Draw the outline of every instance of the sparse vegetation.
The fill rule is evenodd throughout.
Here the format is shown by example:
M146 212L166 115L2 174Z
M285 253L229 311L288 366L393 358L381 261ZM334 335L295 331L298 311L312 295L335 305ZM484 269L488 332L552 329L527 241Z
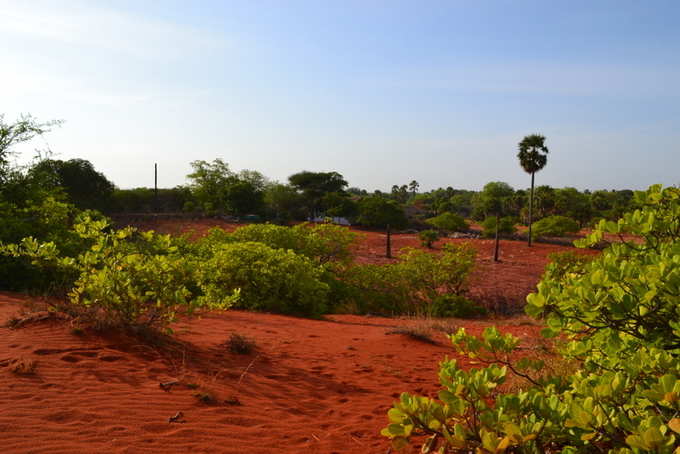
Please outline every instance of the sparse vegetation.
M627 214L617 223L602 221L589 237L578 243L583 247L599 242L605 233L634 233L644 238L644 244L615 243L590 262L582 263L570 257L549 266L537 292L528 296L527 314L544 319L547 326L542 333L547 338L563 338L566 342L558 351L577 370L567 376L564 364L549 370L542 359L528 356L516 361L510 356L520 348L520 339L488 327L481 337L469 336L463 328L450 337L455 349L488 366L464 371L454 359L441 362L440 379L443 388L437 399L403 393L388 414L391 423L381 432L392 440L396 448L408 447L417 435L426 436L422 452L456 453L474 450L478 452L551 453L675 453L678 445L680 400L680 312L678 308L680 273L680 189L656 186L639 196L638 202L643 209ZM526 383L514 393L501 391L509 370Z
M536 238L544 236L553 236L560 237L569 234L576 234L580 229L578 222L570 218L563 216L550 216L537 221L533 226L532 235Z
M466 231L470 228L463 217L457 214L449 212L445 212L437 216L426 220L427 223L441 230L448 232L459 232Z
M404 335L412 339L416 340L420 342L431 344L438 344L431 336L430 330L421 326L409 326L407 327L400 327L389 330L385 333L389 335L392 334Z
M439 239L439 233L435 230L422 230L418 235L421 242L421 245L430 249L432 248L434 243Z
M24 376L35 375L37 367L37 362L29 358L21 357L10 361L8 365L10 371L17 375Z
M243 355L248 355L252 354L256 350L256 346L255 342L251 339L243 335L236 333L232 333L226 343L228 350L233 353Z

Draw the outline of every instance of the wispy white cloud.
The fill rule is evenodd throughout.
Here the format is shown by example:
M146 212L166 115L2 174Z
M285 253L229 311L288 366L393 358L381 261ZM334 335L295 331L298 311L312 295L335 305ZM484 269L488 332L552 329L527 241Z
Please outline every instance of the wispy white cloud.
M5 0L0 5L0 36L4 35L9 43L22 39L42 40L46 44L59 43L102 51L119 52L133 57L149 59L166 59L175 58L201 49L222 47L228 45L223 38L207 31L154 18L106 8L93 2L76 1L62 2L33 0L29 2L10 0Z

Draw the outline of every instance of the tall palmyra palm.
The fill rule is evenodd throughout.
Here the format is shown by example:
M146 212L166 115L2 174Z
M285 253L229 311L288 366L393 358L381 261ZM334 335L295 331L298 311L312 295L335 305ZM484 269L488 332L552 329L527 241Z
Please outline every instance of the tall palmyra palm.
M544 168L547 162L547 155L549 151L545 144L545 137L538 134L533 134L525 137L519 144L519 151L518 156L521 166L526 172L531 174L531 185L529 209L529 217L528 246L532 246L532 226L533 206L534 184L534 174Z

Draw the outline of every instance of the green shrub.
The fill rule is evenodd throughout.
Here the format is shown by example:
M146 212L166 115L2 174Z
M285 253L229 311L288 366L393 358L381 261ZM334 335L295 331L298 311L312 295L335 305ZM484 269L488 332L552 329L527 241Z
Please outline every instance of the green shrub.
M644 244L614 243L598 257L580 265L570 258L549 265L537 292L528 297L527 313L545 320L544 336L560 338L559 351L568 359L579 365L579 370L569 376L551 375L540 359L530 353L515 361L510 359L521 354L520 339L487 327L481 337L469 336L463 328L450 337L455 348L487 367L462 370L454 359L442 362L439 375L442 387L437 399L404 393L388 413L390 423L381 433L393 440L395 448L402 448L426 437L421 452L458 453L464 452L537 454L546 453L675 454L680 446L680 278L680 189L653 186L646 193L638 195L640 210L627 214L617 222L601 222L593 234L578 243L583 248L601 241L605 233L634 233L644 238ZM501 388L509 371L525 380L526 384L517 393L502 393Z
M571 273L584 274L587 264L594 259L594 257L573 252L556 252L548 255L549 263L546 267L546 271L544 277L551 279L560 279Z
M437 228L438 229L450 232L462 231L466 231L470 228L463 217L450 212L446 212L434 217L426 220L425 222Z
M241 292L236 306L240 308L306 316L317 316L325 312L327 307L328 285L321 281L323 269L308 258L295 254L292 250L274 249L264 244L256 242L239 242L216 246L213 256L199 265L198 274L198 285L204 294L199 301L218 303L230 299L235 291Z
M548 216L536 222L532 225L532 236L535 238L545 236L561 237L571 233L577 233L580 229L578 222L570 218L563 216Z
M25 237L32 237L39 241L54 243L62 255L74 257L89 247L91 242L80 237L72 228L75 218L76 222L84 216L96 214L103 219L100 213L94 212L81 213L72 205L60 201L49 195L36 201L26 201L24 206L0 201L0 245L17 243ZM0 257L0 289L45 293L63 295L70 289L77 275L55 267L43 268L33 265L28 257L11 257L6 255Z
M353 313L389 315L408 314L414 313L415 309L411 303L411 290L402 268L394 264L379 265L375 264L361 264L349 267L342 273L340 281L344 284L336 294L346 310Z
M435 230L424 230L420 231L418 235L421 242L421 245L428 248L432 248L434 242L436 242L439 238L439 233Z
M465 245L459 246L445 245L440 254L433 254L422 250L407 248L402 250L399 262L385 265L358 265L348 268L342 276L343 281L349 287L345 303L349 303L360 313L377 313L389 315L404 314L433 315L434 303L441 295L456 295L461 296L466 293L468 277L473 268L476 251L472 247Z
M461 295L445 294L433 298L431 310L431 315L435 317L473 318L480 317L487 314L487 310L475 302Z
M499 235L513 235L516 231L516 218L508 216L500 218L499 223ZM495 236L496 230L496 219L494 216L486 217L482 223L483 230L482 235L487 238L491 238Z
M89 314L97 317L100 322L130 326L166 327L174 319L177 312L190 313L199 308L227 308L237 299L237 292L214 301L199 296L195 273L197 259L182 252L182 241L174 239L168 235L158 235L153 232L138 232L134 229L110 230L105 220L94 221L86 218L83 222L75 225L73 231L92 246L75 257L63 256L53 242L42 243L32 238L25 238L18 244L5 245L0 251L3 255L28 259L41 269L72 273L77 277L69 294L71 303L76 307L89 308Z
M346 262L350 261L353 256L352 247L356 240L357 235L345 227L329 224L315 224L303 223L293 227L281 226L270 224L251 224L238 229L230 236L236 241L253 241L262 243L276 249L291 250L296 253L312 259L321 264L333 261Z

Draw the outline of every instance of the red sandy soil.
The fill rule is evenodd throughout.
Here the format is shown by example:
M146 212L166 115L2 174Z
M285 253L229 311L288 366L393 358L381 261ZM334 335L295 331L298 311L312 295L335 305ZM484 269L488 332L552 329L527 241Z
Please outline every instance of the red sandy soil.
M437 345L420 342L405 335L388 333L396 327L423 325L424 321L345 315L330 316L324 321L240 311L215 312L174 324L175 342L156 343L119 335L75 331L68 320L49 319L27 323L16 329L5 328L6 321L20 312L39 309L39 302L23 295L0 293L0 443L3 453L270 453L367 454L389 452L389 442L378 434L387 423L386 412L402 391L436 396L438 364L445 356L458 357L441 332L432 332ZM549 253L575 249L538 243L529 250L523 242L501 241L501 263L492 262L492 240L475 240L470 242L478 251L478 267L473 276L472 293L522 299L538 282ZM448 320L450 326L465 326L473 335L492 324L521 338L525 347L537 344L539 325L522 317L492 321ZM360 232L365 235L357 250L357 261L384 264L384 233ZM218 221L203 220L190 223L173 221L147 226L168 234L195 230L199 236L210 226L235 227ZM256 351L248 355L232 354L224 344L234 332L254 340ZM393 235L393 250L419 244L416 235ZM22 375L12 371L17 360L35 364L34 374ZM214 403L202 403L194 396L198 391L214 396ZM168 422L178 411L183 414L182 422ZM178 380L167 392L158 384ZM447 239L442 242L461 243L465 240Z
M389 442L378 434L387 423L386 413L399 393L405 391L435 396L438 389L437 379L438 363L446 356L457 357L441 332L433 336L439 345L426 344L401 334L388 334L393 327L417 324L423 321L342 315L322 321L230 310L175 324L177 343L164 346L120 336L75 332L65 320L45 320L26 324L17 329L0 328L0 359L36 361L33 375L16 375L5 362L0 369L0 438L3 453L325 453L359 454L388 452ZM530 345L537 336L539 325L522 319L501 321L502 330L517 335ZM4 323L32 300L22 295L0 293L0 323ZM256 343L256 351L248 356L232 353L223 345L232 333L244 334ZM448 321L478 334L490 321ZM205 405L193 395L197 392L210 392L217 402ZM175 380L181 381L166 392L158 384ZM184 422L168 422L178 412L182 412ZM186 384L198 384L198 390L190 389Z

